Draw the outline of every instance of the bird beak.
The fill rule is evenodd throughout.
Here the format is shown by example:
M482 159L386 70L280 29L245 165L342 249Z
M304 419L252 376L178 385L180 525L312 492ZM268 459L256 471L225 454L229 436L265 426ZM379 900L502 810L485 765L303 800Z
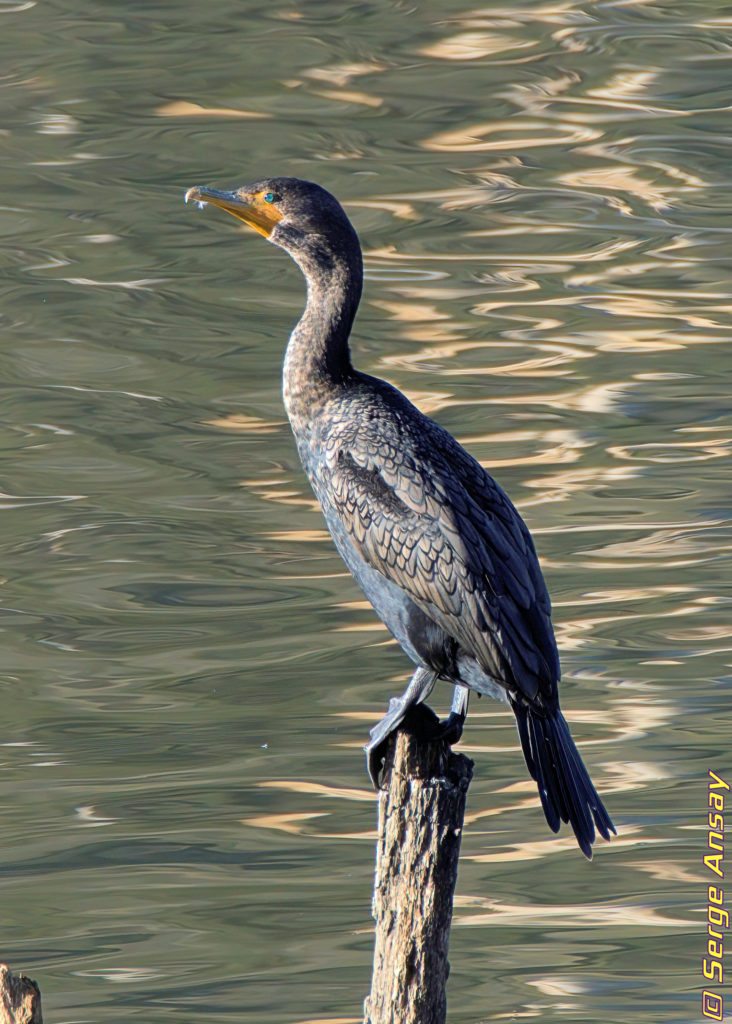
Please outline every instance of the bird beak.
M221 191L202 186L194 186L185 193L185 202L195 201L201 205L210 204L220 208L240 219L266 237L269 237L276 224L283 218L281 212L269 204L265 204L260 195L248 193L242 189L234 191Z

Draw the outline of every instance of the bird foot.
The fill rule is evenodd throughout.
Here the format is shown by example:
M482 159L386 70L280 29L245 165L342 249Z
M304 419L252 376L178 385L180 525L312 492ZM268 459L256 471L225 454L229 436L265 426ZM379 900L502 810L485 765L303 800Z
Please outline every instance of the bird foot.
M370 744L365 746L367 769L370 778L374 789L378 792L381 788L382 776L384 765L386 746L386 740L374 748Z
M436 716L426 705L407 705L399 698L394 697L390 701L388 713L370 730L371 739L364 748L369 776L375 789L379 790L382 786L384 765L388 738L404 721L409 713L410 719L408 726L410 730L417 731L431 742L440 742L450 747L459 741L462 735L465 715L453 712L444 721L437 721Z
M365 745L364 750L366 754L367 769L373 785L377 791L381 786L381 777L386 749L386 742L393 731L397 729L402 722L409 707L402 698L391 697L387 714L370 729L370 741Z
M463 714L451 712L447 719L440 722L437 737L449 746L456 744L461 739L466 716Z

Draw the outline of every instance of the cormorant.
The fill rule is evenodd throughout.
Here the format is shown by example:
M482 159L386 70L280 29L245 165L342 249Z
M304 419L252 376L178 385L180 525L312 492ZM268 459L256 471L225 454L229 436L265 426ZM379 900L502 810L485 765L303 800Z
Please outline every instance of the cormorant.
M372 730L366 758L373 782L378 787L384 740L400 724L409 708L427 698L437 678L454 683L453 707L442 732L453 743L461 736L471 690L507 701L514 713L528 770L537 783L542 807L550 828L557 833L561 821L570 823L582 852L590 859L596 829L605 840L615 831L571 737L558 702L559 658L550 618L550 601L530 533L511 501L483 467L442 427L423 414L390 384L356 370L350 360L349 336L362 292L362 251L355 231L338 201L320 186L297 178L269 178L227 192L195 185L184 198L219 207L254 228L294 258L307 280L307 305L288 342L283 371L284 401L302 462L339 553L378 614L417 668L403 694L391 701L387 714Z

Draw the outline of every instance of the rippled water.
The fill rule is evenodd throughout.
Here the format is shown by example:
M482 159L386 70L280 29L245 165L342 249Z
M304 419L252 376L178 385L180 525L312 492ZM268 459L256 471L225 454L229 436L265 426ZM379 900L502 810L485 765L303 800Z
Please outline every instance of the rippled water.
M483 702L473 709L462 747L476 759L451 946L450 1024L507 1020L685 1022L701 1019L706 769L729 775L730 328L732 16L722 3L527 3L471 9L460 4L192 3L97 4L0 2L0 228L4 257L0 312L3 391L1 836L2 958L40 981L49 1022L206 1019L270 1024L357 1021L370 973L370 899L375 812L359 745L410 667L369 610L334 553L299 467L279 396L283 344L304 300L298 271L283 254L219 213L183 207L183 187L202 181L223 186L282 172L316 179L342 198L364 242L368 280L354 344L357 365L392 380L468 444L511 493L533 529L552 594L564 670L563 706L621 835L586 865L570 839L548 833L507 712Z

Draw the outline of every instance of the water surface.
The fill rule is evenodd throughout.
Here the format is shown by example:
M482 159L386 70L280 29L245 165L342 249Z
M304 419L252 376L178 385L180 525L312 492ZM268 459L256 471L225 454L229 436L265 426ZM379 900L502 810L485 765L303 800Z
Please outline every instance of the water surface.
M1 842L3 959L40 981L48 1021L237 1021L265 1024L358 1020L370 973L374 806L359 750L369 727L404 682L410 666L370 611L333 550L299 466L281 405L279 375L285 340L303 304L304 285L287 256L221 214L182 206L183 189L200 181L225 186L276 173L315 179L341 197L363 240L368 281L353 343L356 364L395 383L467 444L513 496L534 533L552 595L564 671L563 707L621 835L586 865L571 838L548 833L507 712L475 701L462 746L475 760L451 949L450 1024L522 1019L683 1024L700 1018L707 768L731 775L729 699L730 209L731 15L722 3L523 3L504 6L304 3L53 3L0 3L3 276L0 309L3 392Z

